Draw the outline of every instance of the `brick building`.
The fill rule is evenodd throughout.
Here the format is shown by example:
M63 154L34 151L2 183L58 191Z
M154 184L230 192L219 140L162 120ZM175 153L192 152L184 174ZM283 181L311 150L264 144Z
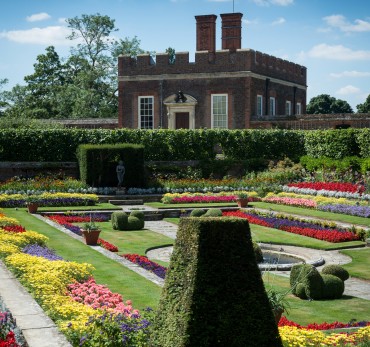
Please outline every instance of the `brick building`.
M155 60L148 54L140 55L135 59L128 56L120 56L118 63L119 97L119 127L148 129L165 128L173 129L182 128L222 128L235 129L250 128L254 121L263 120L265 116L273 117L281 115L290 116L305 114L307 81L305 67L250 49L241 49L241 33L242 13L237 13L221 14L222 24L222 50L216 50L216 15L208 15L196 16L196 45L195 62L189 62L189 52L177 52L173 60L167 53L157 54Z

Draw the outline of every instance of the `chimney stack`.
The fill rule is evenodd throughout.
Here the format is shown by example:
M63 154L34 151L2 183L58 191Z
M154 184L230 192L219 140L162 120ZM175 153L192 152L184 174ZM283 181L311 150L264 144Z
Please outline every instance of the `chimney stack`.
M215 53L216 49L216 21L217 15L203 15L199 16L195 16L196 20L196 51L207 51L211 53Z
M228 49L231 51L235 51L241 48L241 21L243 14L241 13L229 13L227 14L221 14L222 22L222 49Z

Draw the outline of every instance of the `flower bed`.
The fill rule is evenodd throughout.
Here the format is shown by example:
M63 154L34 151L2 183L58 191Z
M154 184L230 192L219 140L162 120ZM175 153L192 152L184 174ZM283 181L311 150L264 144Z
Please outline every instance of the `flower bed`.
M22 207L26 206L27 201L31 198L37 201L40 206L48 207L63 206L90 206L95 205L98 201L98 196L94 194L63 193L43 193L38 195L16 194L0 194L0 207L13 208L18 207Z
M335 243L358 240L361 238L352 232L344 230L327 228L314 224L297 220L292 220L284 218L279 218L272 216L261 216L256 214L239 211L225 211L222 215L227 216L238 217L247 219L250 223L281 230L326 241Z
M25 346L25 341L23 336L21 332L16 325L16 323L11 313L7 309L4 304L0 300L0 347L20 347Z
M338 213L356 216L367 218L370 218L370 207L368 206L357 206L341 204L331 205L327 204L329 205L319 205L317 208L322 211L329 212Z
M95 222L102 222L107 221L111 218L107 214L97 213L92 213L88 215L54 214L56 215L43 215L46 217L63 226L67 229L80 236L82 236L81 228L72 224L73 223ZM99 238L97 244L102 247L112 252L118 252L118 248L114 245L105 240Z
M165 273L166 275L167 268L160 265L148 259L147 257L136 254L123 254L125 255L121 255L121 256L135 264L136 264L149 271L155 274L159 277L163 279L165 278Z
M116 345L124 345L128 341L136 346L143 346L148 345L148 328L150 324L132 306L130 301L124 302L122 296L112 293L107 287L96 284L91 275L93 268L90 264L79 264L75 262L66 262L60 258L56 259L57 255L45 246L47 238L35 232L27 231L18 234L0 230L0 257L18 278L49 315L57 324L60 329L75 346L102 346L115 341ZM2 346L17 347L17 345L3 344ZM7 339L13 342L11 333ZM105 316L103 312L109 312L109 316ZM111 330L114 325L115 330Z
M365 190L365 187L362 185L349 183L347 182L301 182L297 183L291 183L286 186L290 187L294 187L306 189L311 189L319 191L320 190L334 191L341 192L358 193L362 194Z
M207 203L229 203L236 202L239 193L243 193L249 196L248 197L249 201L259 201L259 199L256 192L249 192L245 191L236 191L217 193L181 193L168 193L163 196L161 202L165 204L170 204Z

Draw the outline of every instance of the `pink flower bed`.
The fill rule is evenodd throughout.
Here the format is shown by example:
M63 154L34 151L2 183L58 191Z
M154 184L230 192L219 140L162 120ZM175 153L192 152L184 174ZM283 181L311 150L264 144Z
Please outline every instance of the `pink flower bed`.
M263 201L277 204L281 204L299 207L315 208L318 206L317 205L316 201L308 199L300 198L279 197L270 197L268 198L264 198Z
M350 183L346 182L301 182L297 183L291 183L287 185L290 187L305 188L317 190L324 190L344 192L355 193L363 193L365 189L364 186Z
M217 196L201 195L199 196L189 196L177 197L173 198L171 203L223 203L227 202L228 203L235 202L237 197L235 195L225 196Z
M97 284L93 278L91 278L87 281L82 283L77 282L68 286L69 293L68 294L76 301L84 304L90 306L95 309L107 309L112 311L116 313L120 313L125 315L129 317L133 314L139 314L138 310L133 310L132 305L130 299L123 303L123 299L121 295L117 293L113 293L106 287L102 285Z

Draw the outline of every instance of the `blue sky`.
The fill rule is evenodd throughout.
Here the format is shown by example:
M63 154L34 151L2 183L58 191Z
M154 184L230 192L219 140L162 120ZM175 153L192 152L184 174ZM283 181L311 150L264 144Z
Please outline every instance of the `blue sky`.
M65 38L69 33L65 22L65 18L98 13L111 17L119 30L114 36L121 38L137 36L143 49L160 53L172 46L177 51L188 51L193 61L196 43L194 15L217 14L217 29L216 48L221 50L221 22L220 13L243 12L242 48L250 48L306 66L308 79L308 101L313 97L324 93L347 101L356 112L356 104L363 103L370 92L370 0L233 0L172 0L13 0L2 2L0 16L0 79L9 78L8 90L17 83L24 84L23 77L33 73L37 55L45 53L45 48L50 45L54 45L60 57L67 57L73 42Z

